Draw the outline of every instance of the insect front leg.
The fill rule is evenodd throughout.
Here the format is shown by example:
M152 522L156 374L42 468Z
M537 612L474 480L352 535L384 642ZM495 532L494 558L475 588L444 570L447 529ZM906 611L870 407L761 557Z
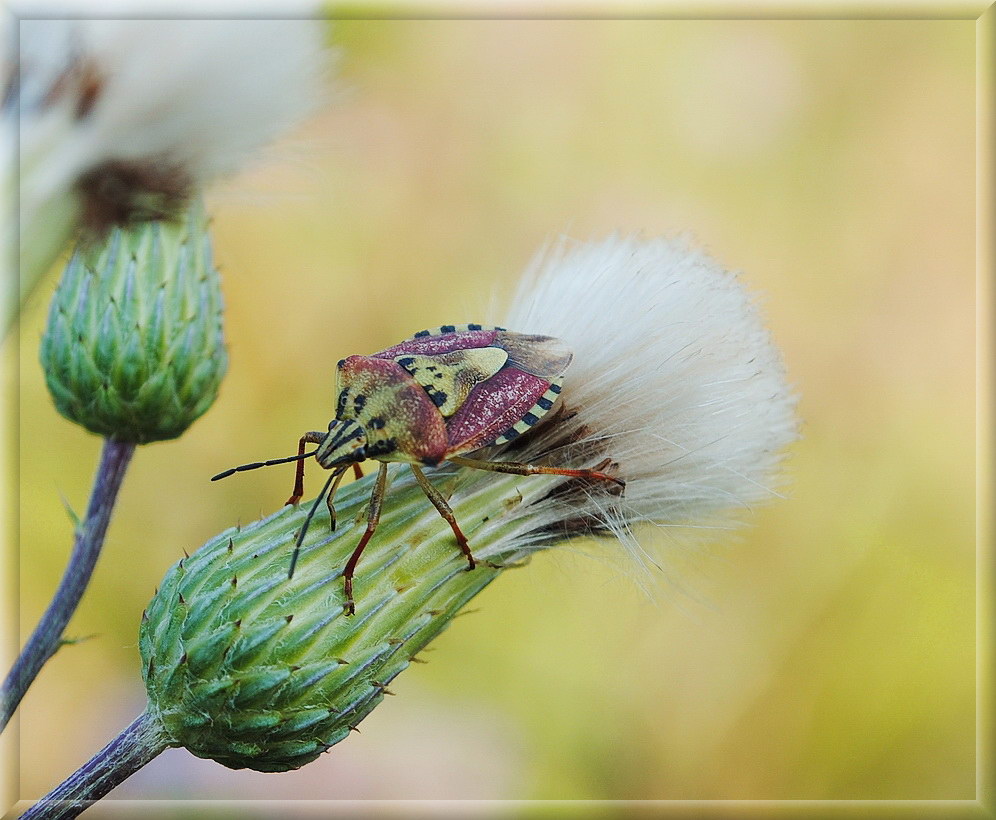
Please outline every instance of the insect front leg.
M335 531L337 522L334 504L334 498L340 483L346 472L345 468L341 468L335 475L335 479L327 496L326 501L330 516L330 527L331 531Z
M474 569L476 565L475 560L466 538L460 529L451 508L436 488L430 483L422 470L413 463L409 465L418 483L430 501L441 515L449 524L456 538L459 548L468 560L470 570Z
M297 505L303 496L304 490L303 486L304 474L304 457L305 445L308 443L320 444L325 438L328 433L317 431L312 431L304 434L299 441L298 459L296 467L295 480L294 488L291 496L284 505Z
M364 549L378 526L383 499L386 491L388 466L386 462L381 462L379 470L371 496L367 519L367 527L357 546L350 557L343 571L346 602L345 607L348 615L353 615L355 611L355 604L352 593L352 581L357 563Z
M293 578L294 573L303 542L311 522L323 498L330 489L331 486L334 489L345 468L341 468L338 472L334 472L330 475L325 484L313 503L298 534L288 573L288 579Z
M455 464L475 469L520 475L549 474L580 478L610 481L625 488L625 481L602 471L612 463L607 459L592 469L574 469L550 467L512 462L492 462L466 458L461 456L452 456L447 459Z

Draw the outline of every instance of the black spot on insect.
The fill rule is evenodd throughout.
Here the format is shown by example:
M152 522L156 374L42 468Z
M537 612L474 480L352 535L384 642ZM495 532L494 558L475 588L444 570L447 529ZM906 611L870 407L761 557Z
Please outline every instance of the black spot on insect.
M561 391L561 386L555 383L550 386L549 390L555 394L559 394Z
M440 391L436 391L432 393L431 392L430 397L434 404L438 407L442 406L447 401L448 395L444 392Z
M508 440L511 440L519 436L519 432L513 428L511 428L503 434L503 437Z
M441 333L455 333L455 325L445 325L440 328Z
M417 338L429 336L430 334L429 330L423 330L414 334L414 338Z
M374 417L369 420L367 426L371 429L382 429L385 425L385 420L381 417Z
M495 330L504 332L507 331L507 328L497 326L496 325Z
M403 358L399 358L396 362L404 368L408 368L415 363L415 359L411 357L405 357Z
M538 417L531 412L527 412L522 419L526 424L530 425L534 425L538 421Z
M551 400L541 397L536 402L537 406L544 410L549 410L553 406L553 402Z
M441 373L436 373L434 376L435 379L441 379L443 378L443 374Z
M366 448L366 453L368 457L374 457L395 451L397 447L397 439L391 438L376 442Z
M474 331L478 331L482 329L482 326L479 324L468 324L468 330Z
M337 401L336 417L341 418L345 410L346 404L348 399L349 389L345 388L340 394Z
M337 363L337 369L341 369L345 367L346 361L345 359L340 359Z
M367 400L366 396L362 394L358 394L353 400L354 410L357 414L361 412L365 405Z
M438 370L437 366L432 365L428 365L425 369L430 372L434 372Z

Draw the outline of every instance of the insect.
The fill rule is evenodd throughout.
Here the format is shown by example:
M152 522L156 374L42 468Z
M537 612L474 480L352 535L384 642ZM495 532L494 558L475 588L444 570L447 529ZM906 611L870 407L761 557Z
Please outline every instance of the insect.
M409 339L370 356L352 355L338 362L336 412L326 431L306 432L299 440L298 455L234 467L211 478L216 481L241 471L296 461L295 485L287 504L297 505L303 496L304 460L312 456L331 474L309 511L296 541L288 575L292 578L304 536L324 497L335 529L334 495L346 471L367 459L381 462L368 507L366 529L343 570L347 614L356 612L351 585L359 558L376 530L387 485L387 465L391 462L406 462L424 493L449 525L470 570L476 567L475 559L446 499L428 480L422 467L434 467L446 461L468 468L521 475L550 474L609 481L624 487L624 481L605 472L608 460L592 469L571 469L469 458L465 455L487 446L503 444L527 433L557 406L563 378L572 360L572 353L560 340L546 336L515 333L500 327L467 324L420 331ZM306 444L316 444L317 448L306 453Z

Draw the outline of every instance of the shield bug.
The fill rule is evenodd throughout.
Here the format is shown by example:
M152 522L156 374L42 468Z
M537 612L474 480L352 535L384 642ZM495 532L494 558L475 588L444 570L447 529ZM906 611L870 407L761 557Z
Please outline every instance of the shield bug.
M353 614L352 578L359 558L376 529L387 484L387 463L407 462L422 490L451 528L470 570L477 563L448 503L426 477L421 467L434 467L445 461L469 468L522 475L549 474L611 481L623 487L624 481L603 471L608 461L593 469L573 469L470 458L465 455L485 447L503 444L529 432L557 405L563 379L573 355L561 340L546 336L521 334L498 327L469 324L420 331L411 338L370 356L353 355L338 362L336 412L326 431L307 432L299 440L298 455L234 467L211 478L217 480L245 470L297 461L294 489L287 503L296 505L303 496L304 460L311 457L332 473L310 509L296 541L288 575L292 577L305 532L324 497L335 528L334 494L346 470L369 458L380 462L368 509L366 529L343 571L347 612ZM308 443L318 447L306 453Z

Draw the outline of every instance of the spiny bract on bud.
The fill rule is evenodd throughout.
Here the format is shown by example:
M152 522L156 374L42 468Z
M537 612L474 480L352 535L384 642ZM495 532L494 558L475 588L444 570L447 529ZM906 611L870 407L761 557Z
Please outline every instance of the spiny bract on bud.
M49 389L59 412L92 432L116 440L140 443L176 438L212 405L227 367L222 326L222 303L219 274L213 263L211 244L203 209L198 202L176 223L152 222L112 231L100 244L81 244L67 266L53 299L41 348L41 359Z
M338 528L332 533L324 516L309 528L293 578L288 578L289 560L308 507L289 507L249 526L224 532L170 568L143 617L139 642L150 710L174 744L230 767L277 771L299 768L342 739L383 699L387 686L411 661L500 570L489 561L470 572L447 524L430 505L407 469L398 467L377 533L358 564L355 588L356 614L345 615L342 571L363 529L372 476L346 487L337 498ZM547 477L500 476L454 509L479 554L497 560L518 558L507 534L517 526L505 518L517 504L544 496L551 489ZM466 475L444 472L432 480L447 496Z

